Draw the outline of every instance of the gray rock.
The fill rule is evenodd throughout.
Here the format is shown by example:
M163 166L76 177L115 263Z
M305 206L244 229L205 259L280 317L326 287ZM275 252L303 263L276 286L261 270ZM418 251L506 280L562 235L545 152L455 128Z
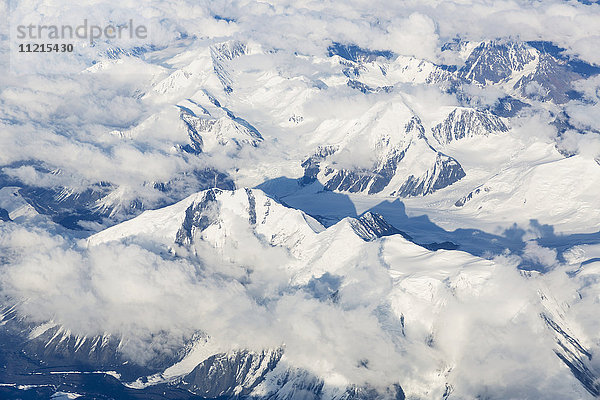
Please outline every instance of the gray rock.
M489 41L482 43L473 50L467 59L464 66L457 72L460 78L468 82L475 82L484 85L489 82L494 83L498 83L508 78L515 72L522 71L527 64L535 59L535 56L529 51L529 47L523 43L519 42L501 41Z
M432 168L423 176L417 177L410 175L403 185L397 191L392 193L392 195L403 197L425 195L430 194L438 190L446 187L456 182L466 176L466 175L460 164L454 159L441 153L438 153L436 161Z
M258 353L245 350L222 354L213 355L194 368L192 372L184 377L178 386L205 398L235 398L249 395L255 387L261 383L269 372L273 370L281 358L283 353L281 349L265 351Z
M434 138L442 145L447 144L455 140L477 136L486 136L497 133L507 132L509 129L502 119L488 111L482 111L474 109L459 109L457 108L449 114L444 121L432 128Z
M0 208L0 221L5 221L3 222L10 221L11 221L8 211L2 208Z
M336 146L329 146L321 147L302 164L305 170L304 176L301 180L302 184L313 182L322 170L323 185L325 189L341 191L353 193L360 192L371 194L381 193L384 189L390 190L391 195L402 197L426 195L450 185L464 177L465 173L459 163L454 159L437 151L430 146L424 134L425 130L419 118L414 117L405 125L405 134L408 139L404 148L397 146L388 146L387 143L382 143L383 152L374 148L375 153L379 152L379 160L372 168L352 169L343 168L339 169L332 164L327 163L329 157L340 149ZM388 186L397 173L399 167L404 161L407 153L412 150L417 144L421 144L420 148L424 148L426 152L435 153L435 160L426 172L418 176L411 174L403 177L404 181L398 188L389 188Z
M219 206L215 196L222 191L218 189L210 189L205 192L201 201L190 205L186 210L184 220L176 235L175 243L182 245L188 245L192 243L195 233L203 231L215 222L218 215L218 210Z

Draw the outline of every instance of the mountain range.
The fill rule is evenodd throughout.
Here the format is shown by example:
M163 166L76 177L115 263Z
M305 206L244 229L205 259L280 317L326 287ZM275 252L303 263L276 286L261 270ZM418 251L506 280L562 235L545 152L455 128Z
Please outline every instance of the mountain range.
M0 173L0 397L10 399L321 399L325 400L444 399L592 399L600 397L598 298L600 294L600 161L598 105L600 68L581 42L559 42L548 26L544 35L483 35L464 29L410 14L403 24L419 23L417 51L409 39L379 38L387 11L376 17L364 11L358 27L341 23L355 17L349 12L327 22L341 32L322 30L312 18L310 35L293 35L316 4L298 8L267 3L239 5L249 14L232 16L207 4L167 11L147 43L128 46L100 40L77 56L83 67L77 74L31 74L0 79ZM563 6L600 16L600 5L572 2ZM430 24L437 40L425 55ZM384 32L395 32L390 22Z

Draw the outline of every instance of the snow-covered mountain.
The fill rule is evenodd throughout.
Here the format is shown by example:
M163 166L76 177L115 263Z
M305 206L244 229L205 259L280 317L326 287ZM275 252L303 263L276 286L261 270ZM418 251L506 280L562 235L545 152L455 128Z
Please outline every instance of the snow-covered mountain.
M17 31L0 35L0 97L0 398L363 400L412 399L591 399L600 397L600 322L598 318L600 239L600 149L598 27L600 7L592 2L534 2L520 5L481 1L389 4L349 2L154 2L150 5L102 1L93 7L37 1L6 4L11 30L26 19L80 16L91 24L99 17L120 28L136 14L149 30L145 40L77 42L73 54L15 54Z
M350 82L364 83L365 87L390 87L402 83L425 83L438 86L450 91L460 91L462 83L474 84L484 87L489 86L498 87L508 95L527 100L548 101L558 104L563 104L579 96L575 87L575 82L600 72L598 67L581 62L564 55L564 50L548 42L540 41L525 42L517 40L504 39L472 43L459 40L445 44L442 50L449 53L456 53L458 58L464 58L464 65L459 66L438 65L422 60L388 54L383 58L342 56L341 65L350 64L353 68L343 70L346 75L354 79ZM361 49L355 49L354 53L360 53ZM350 86L358 87L356 83Z
M214 325L202 310L189 322L198 333L190 337L185 351L175 354L158 352L144 366L123 362L133 344L132 331L89 337L56 315L54 320L26 327L14 317L20 306L5 310L4 321L30 332L26 350L53 370L60 366L54 360L60 353L68 360L81 360L99 371L109 371L131 390L149 394L157 390L184 390L192 394L210 398L230 396L290 399L306 396L327 399L357 399L425 397L452 394L460 398L485 389L485 375L473 376L466 363L485 364L498 352L518 352L522 342L512 342L513 337L535 337L535 353L525 353L519 371L542 391L557 390L565 394L582 383L577 396L597 395L596 372L586 334L573 322L570 309L582 301L552 292L555 279L535 274L520 274L500 261L484 260L459 251L430 251L416 244L376 214L368 213L358 219L347 218L327 229L305 213L281 205L257 189L229 191L211 188L166 208L150 211L92 236L86 242L90 252L116 245L142 246L165 260L178 259L190 266L202 280L217 275L221 281L241 284L238 296L252 296L257 302L256 317L262 319L263 306L270 322L273 332L295 330L296 319L284 317L289 312L285 297L299 298L302 306L314 307L309 314L325 312L325 326L315 328L325 341L336 337L338 329L360 332L359 318L371 318L382 336L375 342L339 344L330 350L343 352L342 362L355 361L341 370L320 360L332 362L320 344L313 352L295 347L311 333L302 329L283 340L276 332L261 340L252 340L242 349L226 339L232 334L227 326ZM475 354L463 354L461 348L499 324L504 327L495 340ZM487 304L493 308L495 295L510 289L514 296L493 322L485 316ZM462 324L450 324L455 307L465 310L480 305L462 315ZM105 291L102 281L91 281L93 291ZM193 307L195 299L188 299L177 307ZM284 300L272 297L283 290ZM242 315L235 315L234 330ZM336 328L328 323L349 325ZM148 279L155 279L150 268ZM420 360L418 369L412 362ZM546 366L541 372L538 362ZM503 373L509 374L512 364Z
M320 146L316 153L303 162L305 173L302 180L305 184L318 180L329 190L366 193L371 194L382 193L399 197L426 195L452 184L465 176L465 172L456 160L434 149L425 135L425 129L417 116L411 115L409 109L398 104L388 108L371 110L363 119L354 124L341 143ZM353 166L355 161L362 162L365 166Z
M178 164L158 176L145 176L137 171L135 182L120 182L116 177L90 178L83 177L47 178L58 182L45 186L27 184L16 169L34 168L38 176L64 174L60 160L40 160L33 164L6 164L4 170L6 185L21 187L32 205L69 227L80 226L77 221L92 220L106 226L138 214L145 209L159 207L181 199L196 190L216 186L228 189L240 184L253 186L261 183L260 177L276 178L272 171L299 176L306 182L317 178L328 190L405 197L427 195L461 181L468 174L458 153L445 146L452 141L475 136L510 133L520 111L538 107L539 101L559 105L576 96L576 82L598 73L598 68L563 55L561 49L548 43L501 40L473 43L464 41L450 42L442 51L464 58L464 64L459 68L349 44L335 43L329 46L325 58L295 55L280 66L266 68L263 72L253 66L257 63L268 65L282 56L257 44L234 39L193 45L184 53L173 56L161 55L162 65L172 65L171 71L161 66L153 75L150 87L136 88L135 96L152 110L126 128L110 129L110 148L146 146L154 158L172 157ZM348 96L347 89L361 89L351 98L368 103L351 113L323 114L314 104L327 101L333 91L342 91ZM401 89L406 84L434 87L456 95L456 100L426 108L415 89ZM491 102L464 86L492 87L504 94ZM109 74L119 66L112 58L88 70L88 75ZM312 66L319 73L315 76L294 71L294 62ZM563 134L568 130L560 128L556 141L565 155L573 152L564 148ZM574 127L564 112L561 126ZM287 145L295 137L300 145ZM78 179L77 185L67 184L70 179Z
M584 78L585 74L576 72L569 64L568 59L561 57L552 44L540 42L534 42L528 43L516 42L490 41L481 43L472 52L459 72L459 76L464 80L482 85L493 84L499 84L506 87L510 91L524 98L546 101L550 101L560 104L568 102L576 93L572 85L574 81Z
M475 109L455 108L442 122L432 128L435 139L442 145L443 145L455 140L482 135L497 134L509 131L509 129L502 119L488 111L483 111Z

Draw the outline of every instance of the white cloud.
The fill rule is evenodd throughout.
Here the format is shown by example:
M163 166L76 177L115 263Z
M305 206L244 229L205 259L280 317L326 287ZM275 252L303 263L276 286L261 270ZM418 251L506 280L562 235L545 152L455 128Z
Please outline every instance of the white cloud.
M546 267L550 268L558 264L557 255L557 251L553 249L546 248L541 246L534 241L528 241L523 252L523 258L527 261L531 261L535 263L540 264Z
M398 20L392 21L388 29L389 34L385 37L384 41L375 42L384 48L388 48L397 53L403 55L414 56L418 58L434 61L438 58L441 46L434 21L426 15L418 13L413 13L406 18Z
M340 273L339 303L319 300L292 284L297 263L284 249L263 244L251 231L247 221L237 215L221 215L229 222L222 228L235 234L223 238L222 246L216 249L207 242L195 241L196 258L182 249L175 250L181 257L158 255L161 246L146 244L147 249L135 244L108 243L87 248L46 232L7 225L0 226L0 249L12 249L9 264L2 266L1 279L2 294L15 302L21 315L40 323L50 319L70 329L73 334L95 335L109 333L124 336L123 352L127 358L144 363L154 354L173 353L196 331L210 335L223 349L248 348L257 350L284 346L287 364L310 371L333 385L367 382L381 388L398 381L409 394L443 393L445 381L453 383L457 397L486 393L490 395L512 397L528 393L531 398L542 398L549 391L567 396L572 387L564 381L574 379L553 352L554 341L541 320L537 285L547 281L559 287L567 276L558 274L536 280L523 279L512 262L504 259L463 266L452 255L433 256L416 266L414 258L392 251L394 245L413 249L399 238L386 242L363 242L356 256L328 263L327 267ZM531 245L526 255L549 260L548 252ZM573 295L575 288L564 286L556 293L563 298ZM388 269L406 273L405 278L393 280ZM402 335L399 323L401 313L405 323ZM444 259L442 269L430 265ZM581 304L577 313L590 312ZM381 262L382 245L386 261ZM364 359L369 368L359 364Z

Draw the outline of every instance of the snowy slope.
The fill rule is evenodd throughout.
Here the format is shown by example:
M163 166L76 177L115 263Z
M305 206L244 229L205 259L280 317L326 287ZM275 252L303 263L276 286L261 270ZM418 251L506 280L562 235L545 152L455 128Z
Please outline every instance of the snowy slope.
M511 215L518 215L523 208L527 208L527 214L530 218L542 221L552 221L553 225L563 226L580 224L579 232L584 231L586 226L592 228L593 222L600 218L600 211L597 206L597 196L596 189L600 183L600 166L592 160L578 156L570 158L541 164L528 168L519 178L519 186L510 185L511 176L508 172L493 178L486 182L479 190L475 189L462 199L457 202L457 206L464 207L484 218L498 212L499 208ZM574 177L581 174L583 179L574 179Z
M536 335L536 349L520 362L519 373L532 376L531 384L526 380L509 390L522 390L541 379L540 390L573 390L586 399L586 390L576 382L578 377L592 393L598 388L564 366L571 360L580 363L587 376L595 377L594 368L586 357L588 343L585 331L570 328L572 321L561 300L553 299L552 281L540 276L522 275L506 266L502 260L488 261L457 251L430 251L410 242L380 217L368 215L360 219L347 218L327 229L302 212L282 206L258 190L242 189L231 192L212 189L196 194L177 204L157 211L147 211L138 217L92 236L88 241L90 247L117 241L143 243L150 240L171 247L181 246L206 252L217 251L218 258L251 267L264 248L255 245L253 258L236 251L221 251L251 243L246 235L248 231L262 242L285 249L288 255L278 259L278 265L270 268L286 271L291 287L301 287L312 296L333 301L332 306L347 310L367 306L388 334L404 355L380 365L376 349L365 355L376 372L380 368L400 368L399 382L405 395L427 398L449 392L460 398L476 389L477 385L494 382L491 376L469 376L472 366L490 361L480 356L495 358L496 351L511 352L520 351L511 336ZM263 372L246 371L239 382L240 390L282 398L292 398L305 389L322 398L336 398L349 389L343 389L350 374L340 381L335 370L307 365L291 344L267 366L257 359L251 362ZM250 362L247 357L258 357L232 349L215 334L211 339L198 341L182 361L149 379L145 385L140 382L130 384L140 389L167 382L199 382L190 389L199 393L208 389L202 370L210 367L215 353L235 363ZM504 326L487 345L471 356L467 350L470 341L495 326ZM418 373L401 361L419 357L425 369ZM461 307L463 322L454 325L448 318L454 307ZM514 296L498 309L497 299L510 286ZM573 350L563 350L565 340L575 343ZM560 389L551 382L571 382ZM487 308L497 316L492 319L485 317ZM538 366L539 361L547 365L541 376ZM511 374L511 363L502 374ZM174 250L182 256L187 257L181 250Z

